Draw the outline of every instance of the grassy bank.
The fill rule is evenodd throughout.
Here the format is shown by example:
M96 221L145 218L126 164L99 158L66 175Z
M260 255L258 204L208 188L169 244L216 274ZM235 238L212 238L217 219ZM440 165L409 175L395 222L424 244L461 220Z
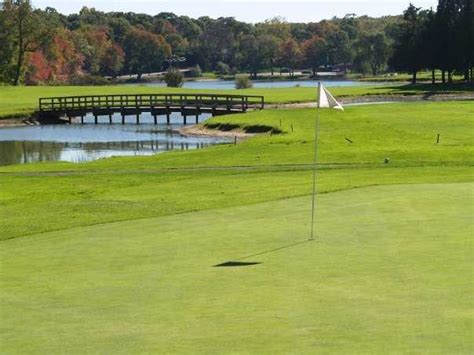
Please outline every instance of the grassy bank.
M303 195L310 193L311 167L313 147L314 109L266 111L214 118L208 124L224 123L240 127L264 125L281 129L284 133L277 135L264 134L236 145L217 146L201 151L173 152L151 157L121 157L81 164L61 163L32 164L0 167L1 179L0 214L5 217L0 219L3 239L44 232L55 229L127 219L165 215L190 211L247 204ZM349 107L344 113L324 110L321 115L320 158L321 175L318 187L322 193L356 187L383 184L472 181L473 132L470 128L474 114L474 104L467 102L421 104L420 103ZM436 135L441 134L441 143L436 145ZM390 158L390 164L384 164L384 158Z
M0 86L0 118L13 117L23 117L30 114L38 108L38 97L66 96L85 95L120 94L173 93L177 92L186 93L194 93L198 92L209 93L222 93L222 90L204 90L161 88L141 86L125 85L124 86L82 87L14 87ZM474 87L462 84L454 85L435 85L421 84L419 85L364 86L356 87L340 87L330 89L334 94L341 98L374 95L431 95L470 92L474 91ZM249 89L234 91L228 93L255 95L265 95L266 102L271 104L280 103L314 102L316 96L315 88L294 87L294 88Z

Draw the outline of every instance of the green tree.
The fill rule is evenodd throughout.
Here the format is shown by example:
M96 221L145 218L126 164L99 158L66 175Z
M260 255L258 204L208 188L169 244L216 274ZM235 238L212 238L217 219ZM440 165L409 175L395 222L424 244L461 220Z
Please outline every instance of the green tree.
M416 84L417 78L417 72L424 67L424 56L422 52L422 47L423 19L420 12L420 8L415 7L412 3L404 12L403 17L403 21L400 32L394 47L394 52L390 60L390 63L392 67L398 70L405 70L412 73L412 82Z
M387 64L387 61L389 57L389 52L390 48L387 39L383 33L377 33L373 34L366 34L361 37L358 42L356 46L358 48L358 52L357 57L360 62L365 62L369 65L372 75L376 76Z
M165 58L171 54L171 49L162 36L154 34L143 29L137 28L132 28L127 34L124 41L124 49L128 73L137 75L139 81L144 73L158 71L162 69Z
M5 31L7 34L7 40L12 42L6 47L7 56L11 57L5 61L11 63L7 65L6 74L10 78L13 85L19 85L23 73L25 68L25 59L26 53L35 51L37 47L37 42L45 34L45 23L43 23L38 11L33 11L30 0L5 0L2 7L2 11L4 19Z

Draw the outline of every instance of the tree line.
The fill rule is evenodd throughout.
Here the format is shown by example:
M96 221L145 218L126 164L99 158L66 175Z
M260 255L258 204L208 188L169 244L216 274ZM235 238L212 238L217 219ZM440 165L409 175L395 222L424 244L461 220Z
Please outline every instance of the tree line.
M51 8L35 9L29 0L4 0L0 8L0 82L16 85L21 84L89 83L120 75L135 74L140 79L143 74L166 70L173 58L185 58L183 65L205 71L214 71L224 75L245 71L254 77L263 72L274 74L275 69L287 71L291 77L297 69L305 69L314 76L321 69L377 75L389 70L411 72L416 83L418 71L431 70L435 79L435 70L441 70L443 83L451 81L455 73L462 74L467 82L473 80L474 25L473 0L440 0L437 9L424 10L410 5L403 15L374 18L349 14L344 17L310 23L288 23L279 17L255 24L244 23L231 17L213 19L208 17L192 18L164 12L154 16L144 14L115 12L106 13L85 7L77 14L64 15Z

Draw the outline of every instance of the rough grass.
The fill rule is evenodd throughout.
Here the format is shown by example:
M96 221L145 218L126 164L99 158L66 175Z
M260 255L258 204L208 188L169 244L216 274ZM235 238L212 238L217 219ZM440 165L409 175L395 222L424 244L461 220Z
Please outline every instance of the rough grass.
M157 218L70 229L38 236L4 241L0 252L2 270L0 278L0 316L2 320L1 347L4 353L174 353L204 354L241 353L261 354L316 353L427 353L468 354L472 352L472 213L472 184L423 184L419 185L373 187L320 195L316 242L292 245L307 240L310 202L308 197ZM212 265L243 258L261 265L237 268L216 268Z
M71 86L63 87L22 87L0 86L0 118L11 117L23 117L30 114L38 108L38 98L43 97L112 94L135 94L158 93L195 93L200 92L222 94L220 90L198 90L178 88L161 88L141 86L123 85L124 86L75 87ZM339 97L344 97L374 95L428 95L444 93L472 92L474 87L466 84L450 85L434 85L421 84L417 85L364 86L356 87L347 87L331 88L331 92ZM266 102L270 104L307 102L316 101L316 88L310 88L296 87L292 88L251 89L239 90L237 94L260 95L265 96Z

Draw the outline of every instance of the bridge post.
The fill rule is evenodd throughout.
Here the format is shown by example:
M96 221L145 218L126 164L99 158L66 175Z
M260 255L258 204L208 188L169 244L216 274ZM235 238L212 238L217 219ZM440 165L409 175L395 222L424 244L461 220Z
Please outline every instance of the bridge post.
M122 121L121 122L123 126L125 123L125 116L123 112L121 113Z
M112 112L109 107L109 124L112 124L113 123L112 116Z
M97 126L98 122L98 116L96 112L94 112L94 122Z
M84 115L81 114L81 124L84 124Z
M136 116L136 123L137 125L140 124L140 112L138 106L135 108L137 109Z
M167 123L169 126L170 122L170 106L168 105L167 104L166 109Z

